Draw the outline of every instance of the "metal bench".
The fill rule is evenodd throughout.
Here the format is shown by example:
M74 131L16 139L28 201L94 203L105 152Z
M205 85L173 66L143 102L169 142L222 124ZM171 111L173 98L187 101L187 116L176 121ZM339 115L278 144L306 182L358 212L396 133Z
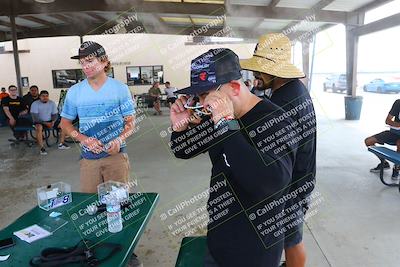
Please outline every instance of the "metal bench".
M388 148L379 146L373 146L368 148L368 152L369 151L376 155L381 161L380 175L380 179L384 185L394 187L399 187L399 192L400 190L399 184L397 181L396 183L390 182L386 182L384 178L384 164L385 160L387 160L397 165L400 165L400 153L397 152Z

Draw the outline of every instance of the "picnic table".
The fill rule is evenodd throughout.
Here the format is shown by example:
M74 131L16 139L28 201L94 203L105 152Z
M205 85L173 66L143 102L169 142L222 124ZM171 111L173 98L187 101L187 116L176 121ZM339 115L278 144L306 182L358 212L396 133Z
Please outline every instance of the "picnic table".
M51 247L73 247L82 240L91 240L91 243L84 243L90 248L95 246L104 242L117 243L122 245L123 248L99 266L125 266L129 260L151 216L160 196L156 193L138 193L130 194L130 206L121 209L123 221L123 231L113 234L107 231L107 220L105 211L91 216L85 212L87 205L91 204L97 200L97 194L78 193L72 192L72 203L57 208L49 211L42 210L37 206L24 214L4 229L0 231L0 239L12 237L15 241L16 245L12 247L0 250L0 255L10 255L8 260L0 263L1 266L29 266L29 261L35 256L39 256L43 249ZM31 243L26 242L13 235L13 233L32 225L36 224L40 226L45 225L54 218L48 217L52 211L63 213L58 218L65 224L58 229L53 225L55 231L49 236ZM100 253L107 253L105 249L101 248Z

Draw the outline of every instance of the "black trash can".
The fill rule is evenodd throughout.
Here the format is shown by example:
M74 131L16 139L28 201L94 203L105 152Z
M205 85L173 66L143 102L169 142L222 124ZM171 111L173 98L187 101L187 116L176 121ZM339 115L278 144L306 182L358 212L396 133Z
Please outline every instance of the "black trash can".
M361 111L362 107L363 97L361 96L354 96L356 97L350 96L345 96L345 119L348 120L359 120L360 118Z

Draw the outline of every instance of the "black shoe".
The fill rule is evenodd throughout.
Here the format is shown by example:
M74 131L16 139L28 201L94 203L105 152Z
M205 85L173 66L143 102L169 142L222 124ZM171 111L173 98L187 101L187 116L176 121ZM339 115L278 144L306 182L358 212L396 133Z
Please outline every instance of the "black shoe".
M371 172L375 173L380 172L381 167L382 163L380 163L374 168L370 169L370 173ZM384 169L390 169L390 165L386 160L384 163Z
M136 255L133 253L129 261L128 262L127 267L143 267L143 265Z
M40 155L47 155L47 153L44 147L43 146L40 150Z
M398 177L399 175L400 166L399 165L395 165L393 168L392 177L391 176L392 180L397 180L400 178Z
M286 262L284 262L279 266L282 267L286 267Z

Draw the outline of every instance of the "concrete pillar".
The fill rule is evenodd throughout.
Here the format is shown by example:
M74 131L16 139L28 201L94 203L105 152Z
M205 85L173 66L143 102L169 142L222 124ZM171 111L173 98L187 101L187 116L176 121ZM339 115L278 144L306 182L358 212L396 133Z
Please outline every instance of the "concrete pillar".
M304 80L305 83L309 91L310 89L311 91L311 87L310 80L311 82L310 75L310 43L307 41L303 41L301 42L302 46L302 58L303 72L305 73L306 77Z
M12 38L13 50L14 59L16 75L18 91L20 96L22 97L23 93L22 92L22 85L21 76L20 65L18 49L16 26L15 20L15 16L12 14L10 17L12 34Z
M357 69L358 49L358 36L354 35L352 31L353 27L349 26L346 26L346 65L347 87L347 95L355 97L356 96L357 82Z
M364 24L365 12L360 12L356 14L347 18L346 33L346 64L347 86L347 95L352 96L356 96L357 78L357 71L358 49L358 44L359 36L353 33L353 29L358 27Z

